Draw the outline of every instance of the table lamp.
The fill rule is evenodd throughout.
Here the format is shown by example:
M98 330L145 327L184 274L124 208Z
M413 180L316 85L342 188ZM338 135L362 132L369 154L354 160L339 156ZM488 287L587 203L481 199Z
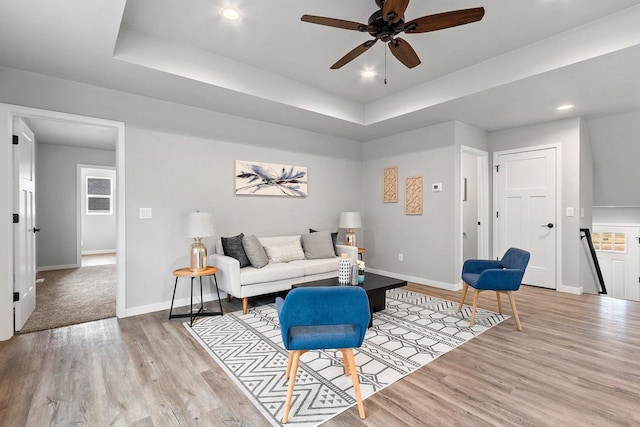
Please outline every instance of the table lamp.
M214 234L212 213L195 211L195 212L182 214L182 221L183 233L186 237L190 237L194 239L194 243L190 246L190 264L189 269L192 271L200 271L206 268L207 264L207 246L201 242L202 238L215 235Z
M343 212L340 214L339 227L348 229L348 230L345 236L345 244L349 246L357 246L356 235L353 230L355 228L361 228L362 226L360 212Z

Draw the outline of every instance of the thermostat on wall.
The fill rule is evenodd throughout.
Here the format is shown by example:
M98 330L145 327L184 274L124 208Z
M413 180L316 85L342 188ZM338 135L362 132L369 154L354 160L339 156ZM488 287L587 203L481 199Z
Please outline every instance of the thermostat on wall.
M432 191L435 192L441 192L442 190L442 183L433 183L432 186Z

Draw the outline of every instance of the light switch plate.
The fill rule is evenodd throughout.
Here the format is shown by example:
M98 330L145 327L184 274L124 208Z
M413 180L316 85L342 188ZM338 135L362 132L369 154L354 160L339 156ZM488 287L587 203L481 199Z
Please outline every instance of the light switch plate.
M574 215L574 208L572 207L567 207L566 210L566 216L569 217L573 217Z
M433 183L432 186L432 191L435 192L441 192L442 190L442 183Z
M151 219L152 217L152 208L140 208L139 211L139 218L142 219Z

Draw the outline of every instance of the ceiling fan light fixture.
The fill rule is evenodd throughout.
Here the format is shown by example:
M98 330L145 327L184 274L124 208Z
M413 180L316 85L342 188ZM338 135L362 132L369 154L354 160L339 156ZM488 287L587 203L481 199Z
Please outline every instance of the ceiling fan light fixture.
M377 74L375 70L368 69L364 69L366 70L361 71L361 76L366 79L372 78L376 76Z
M573 109L575 106L572 104L564 104L557 107L556 106L556 111L560 111L559 112L563 111L567 111Z
M223 9L222 8L221 14L224 18L229 19L227 20L235 21L239 19L241 15L237 9L231 7L227 7Z

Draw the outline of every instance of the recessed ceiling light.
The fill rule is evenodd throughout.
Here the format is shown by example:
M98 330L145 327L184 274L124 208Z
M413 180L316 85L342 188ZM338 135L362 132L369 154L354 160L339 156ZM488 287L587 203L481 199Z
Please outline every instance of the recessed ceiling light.
M237 20L240 18L240 14L238 10L237 10L233 8L229 7L222 10L222 16L229 20Z
M361 72L361 76L364 78L371 78L375 76L376 74L377 73L373 70L364 70Z
M574 105L572 104L563 104L565 105L561 105L556 108L557 111L563 111L570 110L574 108Z

